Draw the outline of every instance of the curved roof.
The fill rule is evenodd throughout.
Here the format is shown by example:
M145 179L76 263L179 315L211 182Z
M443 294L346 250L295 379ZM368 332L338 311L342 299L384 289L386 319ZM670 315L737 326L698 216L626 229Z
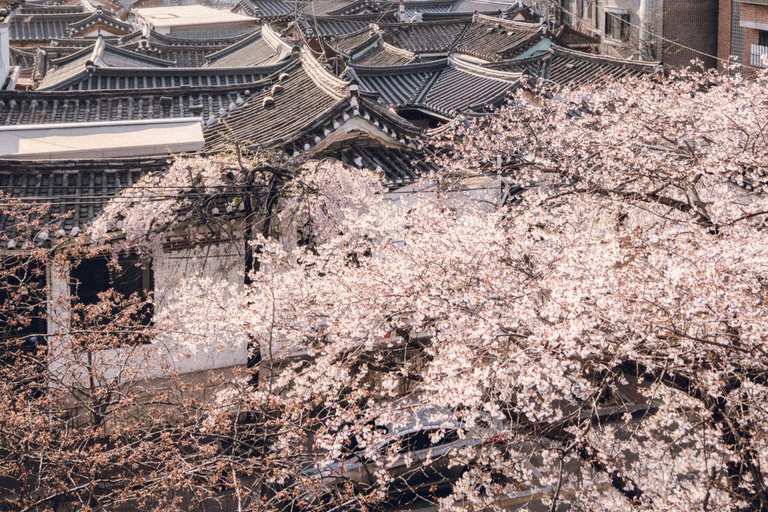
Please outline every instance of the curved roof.
M441 116L452 117L460 112L485 110L489 106L503 102L509 93L520 85L521 74L490 69L450 57L429 62L387 67L368 67L351 64L347 72L351 78L355 78L366 91L378 93L383 101L388 105L401 108L418 108L430 111Z
M633 77L646 76L658 72L660 64L652 62L640 62L592 54L564 48L557 46L552 46L548 52L539 56L529 58L499 61L485 66L489 68L515 72L524 72L534 79L541 79L561 86L594 84L610 79L619 79Z
M228 47L211 54L206 57L208 67L238 67L272 65L284 61L292 54L293 46L285 42L268 24L264 24L261 29L256 31L249 36Z

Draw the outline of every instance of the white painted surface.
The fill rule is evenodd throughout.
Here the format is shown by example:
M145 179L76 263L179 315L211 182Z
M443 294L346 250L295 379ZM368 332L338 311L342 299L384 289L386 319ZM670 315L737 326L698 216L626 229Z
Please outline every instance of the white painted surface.
M175 6L151 8L136 9L135 13L140 20L162 33L169 33L172 28L200 26L210 26L220 24L257 24L257 20L252 17L199 5L192 5L188 6Z
M177 119L60 124L23 125L0 127L0 157L9 159L26 160L35 160L138 157L200 151L203 147L204 141L200 118Z
M193 250L176 251L162 254L152 261L155 284L155 316L157 330L166 334L148 344L100 351L89 354L74 354L70 351L66 333L70 332L70 297L67 268L55 268L50 271L51 289L49 331L52 335L50 347L58 356L50 368L52 375L60 378L59 386L76 380L82 385L88 386L87 360L89 356L94 367L100 369L100 378L107 380L133 381L141 379L162 378L177 374L187 374L244 365L247 361L247 342L245 336L240 340L218 340L215 332L199 337L199 341L192 345L179 341L180 334L178 325L163 325L162 309L178 297L178 289L185 278L199 276L210 277L221 281L223 286L242 282L243 258L238 252L242 247L242 241L209 246Z

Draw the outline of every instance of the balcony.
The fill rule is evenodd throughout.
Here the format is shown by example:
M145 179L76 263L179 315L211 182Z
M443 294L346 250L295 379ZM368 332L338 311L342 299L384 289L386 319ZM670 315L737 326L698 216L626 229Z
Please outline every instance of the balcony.
M764 46L753 44L751 46L751 65L759 67L768 67L768 46Z

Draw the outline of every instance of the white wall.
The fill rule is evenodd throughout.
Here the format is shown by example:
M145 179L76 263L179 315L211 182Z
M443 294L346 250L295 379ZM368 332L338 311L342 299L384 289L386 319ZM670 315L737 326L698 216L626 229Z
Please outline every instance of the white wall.
M62 378L61 386L72 379L79 380L80 385L88 385L88 373L86 365L89 356L94 367L105 369L104 379L126 381L147 378L160 378L175 374L186 374L208 370L221 369L245 364L247 359L247 345L246 338L222 348L215 338L215 333L209 338L201 338L196 346L191 347L186 343L179 343L177 337L181 334L172 320L165 326L161 321L163 308L176 299L179 286L188 277L202 276L217 279L229 284L242 283L243 260L242 253L242 242L203 247L198 249L168 252L156 257L153 261L155 288L155 318L158 331L166 334L149 344L106 350L90 355L85 354L73 355L67 342L68 338L70 311L68 268L54 268L50 270L51 297L49 309L49 333L53 334L50 345L55 357L51 369L52 375Z
M0 22L0 88L2 88L10 70L10 21L14 15L10 15L6 17L6 19Z

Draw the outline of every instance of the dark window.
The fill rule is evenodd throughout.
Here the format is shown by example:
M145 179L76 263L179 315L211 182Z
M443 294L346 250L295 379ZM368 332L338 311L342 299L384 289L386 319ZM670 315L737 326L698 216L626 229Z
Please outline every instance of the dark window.
M768 47L768 31L760 31L758 35L758 44L761 46Z
M99 257L84 259L71 269L71 294L76 303L86 306L98 304L100 300L100 294L112 289L126 299L135 295L142 299L147 299L154 288L153 274L150 261L140 259L136 256L119 256L116 261L106 257ZM145 326L151 324L153 311L152 306L148 303L134 320Z
M605 14L605 33L608 38L619 40L626 42L629 40L630 26L630 14L618 14L607 12Z
M44 343L47 331L46 308L46 287L47 283L45 266L39 262L33 261L23 257L10 257L1 259L0 278L0 339L7 340L13 338L19 340L21 346L32 347L39 343Z
M590 0L578 0L577 3L578 9L578 13L579 17L584 18L591 18L590 11Z
M401 453L424 450L434 446L450 443L459 439L457 430L448 430L442 433L441 439L433 444L432 437L438 433L434 430L423 430L408 435L400 440L401 445L400 449Z

